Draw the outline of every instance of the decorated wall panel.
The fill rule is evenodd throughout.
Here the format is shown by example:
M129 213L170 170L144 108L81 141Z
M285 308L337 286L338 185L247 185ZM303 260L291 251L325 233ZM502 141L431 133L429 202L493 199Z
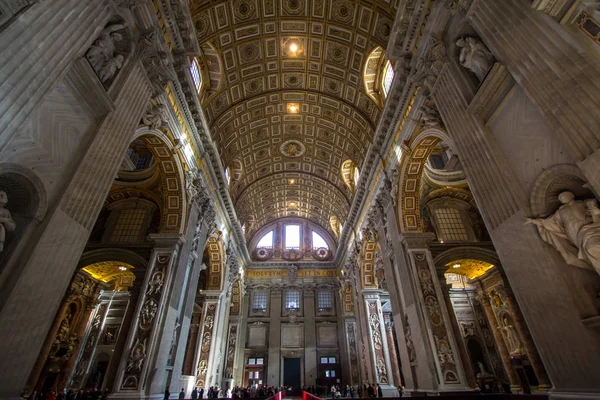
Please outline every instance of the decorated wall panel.
M216 317L216 311L217 305L214 303L208 303L206 306L206 311L202 326L201 342L200 347L200 356L196 373L196 387L205 387L205 383L207 378L208 364L212 343Z
M153 268L146 273L151 274L141 301L142 306L135 330L134 341L128 352L128 357L121 386L121 390L138 390L143 386L142 375L152 343L152 334L155 328L156 320L163 294L164 285L167 280L171 258L171 254L167 253L159 253L156 256Z
M460 379L454 353L451 344L450 338L447 330L451 328L445 322L433 279L430 271L426 253L422 252L414 252L412 254L418 274L425 313L429 329L433 338L433 345L437 358L436 367L438 368L444 384L460 384Z

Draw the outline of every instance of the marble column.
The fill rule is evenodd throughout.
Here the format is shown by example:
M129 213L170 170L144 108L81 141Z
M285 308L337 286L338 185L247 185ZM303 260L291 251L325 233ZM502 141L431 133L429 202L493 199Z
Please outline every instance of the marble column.
M269 386L279 386L283 383L280 382L281 362L281 353L280 349L281 345L281 325L282 303L282 293L281 289L275 288L271 288L270 292L269 337L268 344L269 348L268 353L268 362L266 374L266 384Z
M475 374L479 371L474 371L471 365L470 359L466 347L465 342L462 337L462 333L459 326L450 297L450 289L452 285L447 284L445 278L444 271L438 271L438 279L447 311L449 315L449 321L457 343L457 347L462 363L467 380L468 386L473 388L478 387L475 378Z
M428 338L427 328L419 306L415 283L419 278L414 274L408 254L407 244L399 230L394 204L391 195L391 189L384 184L378 196L372 212L372 222L378 233L380 247L384 255L383 260L386 279L394 316L394 322L397 335L397 347L399 352L406 393L421 393L438 391L438 384L439 378L435 375L434 354L421 338Z
M90 303L86 304L85 309L78 326L74 333L77 337L78 345L68 361L65 364L61 372L61 377L57 384L57 388L66 388L68 382L79 355L83 350L84 336L86 332L86 329L93 319L91 317L95 310L95 302L93 299Z
M600 107L600 67L597 53L592 48L593 44L585 35L574 32L545 14L534 10L525 1L519 0L496 1L492 0L481 0L474 3L468 14L468 18L487 46L509 71L518 83L538 106L553 129L564 144L596 192L600 192L600 129L600 115L594 111Z
M250 310L250 294L244 290L240 307L241 314L239 319L240 323L238 331L238 337L234 368L234 383L238 386L243 386L244 381L245 363L245 352L246 340L248 329L248 317Z
M400 365L398 361L398 356L396 346L396 341L394 340L393 323L390 315L384 315L385 327L391 367L391 370L394 383L397 386L401 385L402 380L400 374Z
M514 298L510 293L505 293L504 298L508 305L515 324L519 332L527 353L528 358L538 379L538 391L543 392L547 392L551 387L547 373L527 327L517 304Z
M317 343L315 317L315 289L304 289L303 293L304 333L304 372L305 376L303 381L305 385L316 385L317 371L317 355L316 351Z
M0 398L17 396L21 393L65 292L111 185L150 96L150 88L147 82L148 78L140 62L134 64L115 103L115 110L105 116L89 144L83 152L75 173L68 182L55 207L48 212L40 228L37 242L32 243L20 264L19 274L5 300L0 311L0 353L4 355L0 360ZM44 2L38 4L65 4L69 2Z
M219 380L221 377L223 369L223 356L227 342L227 331L229 326L228 321L229 317L230 303L225 290L219 292L217 306L214 331L212 348L208 362L208 372L207 383L210 386L217 386L221 387L221 383ZM216 291L213 295L213 296L217 296ZM210 295L210 291L208 291L208 295Z
M508 377L511 391L513 393L522 393L522 387L518 376L512 367L510 355L506 345L505 340L500 330L500 326L492 309L489 298L483 291L478 291L478 299L483 307L490 326L498 349L503 363L504 369Z
M427 245L435 236L431 233L404 233L411 262L411 268L416 279L414 283L418 288L416 301L427 330L423 337L417 338L413 335L414 347L424 346L431 354L434 359L434 366L438 381L437 391L471 391L461 358L457 340L453 330L451 321L432 257Z
M200 273L202 266L195 249L204 249L207 241L209 232L212 228L213 218L206 218L206 214L211 214L212 210L202 209L195 200L191 206L188 216L187 229L185 236L185 242L182 246L181 256L179 257L177 269L179 273L177 282L175 282L172 290L173 294L170 304L170 316L169 325L175 327L172 333L167 330L163 345L170 350L166 356L171 362L172 371L171 382L175 383L180 381L186 350L187 339L194 307ZM165 384L158 379L152 392L164 390L160 387Z
M218 299L208 298L204 302L200 333L198 344L199 351L198 362L196 370L196 381L195 386L207 390L210 385L207 384L208 368L213 342L215 323L217 311Z
M154 246L139 301L137 305L129 335L124 356L121 361L117 375L118 390L112 395L116 398L142 398L152 394L164 393L166 374L166 363L171 342L164 337L170 338L174 330L174 326L169 317L169 309L175 295L174 289L178 287L177 282L182 271L177 267L181 246L185 240L182 235L174 234L150 234Z
M375 382L379 384L385 397L396 397L397 393L394 384L385 329L385 323L383 317L380 298L378 291L373 291L363 290L363 293L368 321L369 335L371 339L369 344L371 353L372 366L374 373Z
M465 90L461 66L450 60L442 69L432 93L446 127L455 144L454 151L458 154L467 176L467 180L489 232L509 282L545 365L556 392L570 393L575 390L591 393L600 393L600 384L593 371L600 369L600 342L596 332L587 328L582 324L575 293L564 282L566 274L580 272L567 265L559 254L544 243L535 227L522 224L529 212L527 196L519 185L518 180L491 132L482 123L480 119L467 111L472 94ZM493 3L486 0L478 3Z

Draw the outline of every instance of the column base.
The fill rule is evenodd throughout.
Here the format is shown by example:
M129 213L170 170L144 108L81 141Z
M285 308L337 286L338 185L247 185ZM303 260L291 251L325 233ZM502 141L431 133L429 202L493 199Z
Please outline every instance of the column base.
M577 399L594 400L600 400L600 391L595 392L591 392L565 391L554 390L549 392L549 399L554 400L573 400Z
M149 395L144 394L143 392L135 391L128 392L124 391L120 391L109 395L107 399L116 400L162 400L164 397L164 393L155 394ZM178 392L171 392L170 399L178 399Z
M391 385L380 385L381 389L382 389L383 397L399 397L399 394L397 388Z

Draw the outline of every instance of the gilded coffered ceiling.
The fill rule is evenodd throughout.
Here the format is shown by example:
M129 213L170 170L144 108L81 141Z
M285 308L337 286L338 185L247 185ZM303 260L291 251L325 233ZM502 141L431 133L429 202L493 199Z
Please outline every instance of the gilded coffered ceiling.
M224 167L229 168L231 193L239 218L245 223L248 236L270 221L287 216L299 216L314 221L330 232L329 218L335 215L343 224L348 213L353 195L343 181L340 170L343 162L350 159L360 168L370 145L381 113L381 107L365 91L363 73L370 53L377 47L386 48L398 0L362 1L352 0L248 0L216 1L192 1L190 7L203 57L201 61L208 74L203 103L208 124Z

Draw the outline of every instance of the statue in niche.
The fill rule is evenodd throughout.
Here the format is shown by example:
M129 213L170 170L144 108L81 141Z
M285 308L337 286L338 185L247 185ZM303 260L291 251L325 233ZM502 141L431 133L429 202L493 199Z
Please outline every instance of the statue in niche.
M457 40L456 45L461 49L459 59L461 65L475 74L480 81L483 81L487 73L494 63L494 58L492 54L480 40L472 37L467 37Z
M502 324L501 329L503 331L505 339L508 349L510 355L519 355L523 353L522 345L515 327L513 325L507 316L505 315L502 320Z
M6 235L6 231L13 232L16 228L16 224L11 215L10 211L6 207L8 201L8 197L5 191L0 190L0 252L2 252L4 248L5 239Z
M123 35L117 31L125 29L125 24L116 23L111 25L106 26L87 52L85 56L102 82L106 83L111 80L119 69L123 67L124 57L122 54L115 54L116 50L116 43L123 40Z
M527 218L526 223L535 224L542 239L560 252L566 262L573 266L590 269L590 266L600 275L600 211L596 200L592 199L584 201L575 200L573 192L566 191L559 194L558 199L562 204L554 214L544 219Z

